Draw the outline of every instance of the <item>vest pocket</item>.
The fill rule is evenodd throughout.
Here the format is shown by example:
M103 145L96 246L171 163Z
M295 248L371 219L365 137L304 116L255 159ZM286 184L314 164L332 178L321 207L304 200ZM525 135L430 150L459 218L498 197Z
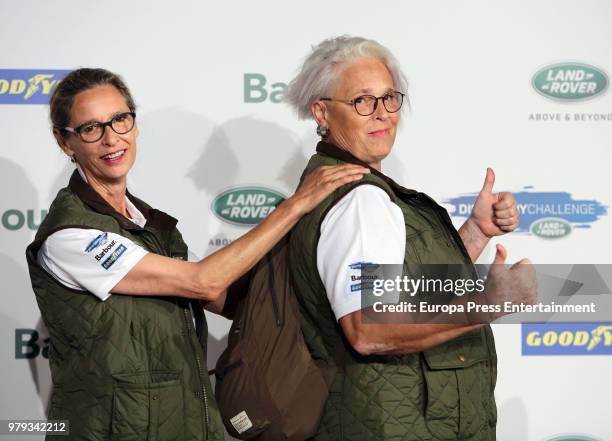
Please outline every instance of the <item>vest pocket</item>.
M424 417L430 432L441 441L446 441L469 438L486 429L484 425L490 421L490 413L491 379L489 371L490 362L487 348L479 335L467 334L455 340L423 352L422 365L427 394Z
M116 381L114 390L113 399L111 434L111 440L124 441L161 441L180 440L184 439L183 396L183 389L179 372L174 371L133 373L114 375Z

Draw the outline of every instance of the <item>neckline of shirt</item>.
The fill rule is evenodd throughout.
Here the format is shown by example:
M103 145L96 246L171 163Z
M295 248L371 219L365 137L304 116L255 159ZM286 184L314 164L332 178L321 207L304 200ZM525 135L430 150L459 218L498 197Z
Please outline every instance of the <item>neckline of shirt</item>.
M126 194L125 198L126 204L126 208L129 216L128 219L135 224L143 229L147 221L142 213L129 199ZM85 183L88 183L87 177L81 167L77 162L76 164L76 168L81 177Z

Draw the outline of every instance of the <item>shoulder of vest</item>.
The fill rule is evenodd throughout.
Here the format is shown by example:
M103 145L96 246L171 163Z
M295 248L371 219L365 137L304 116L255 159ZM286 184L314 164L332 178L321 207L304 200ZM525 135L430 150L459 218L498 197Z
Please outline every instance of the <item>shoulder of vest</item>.
M321 211L325 213L347 194L358 186L365 185L373 185L378 187L385 191L393 202L397 202L397 197L391 186L381 178L373 174L365 174L361 180L349 183L342 186L337 189L320 204L315 211ZM330 165L335 165L346 164L341 160L317 153L311 157L308 164L301 177L300 183L304 181L305 176L319 166Z
M39 227L34 240L27 248L26 254L36 255L39 248L50 235L60 230L68 228L99 229L116 233L120 233L120 229L118 223L112 217L98 213L92 210L83 203L76 194L71 191L69 187L65 187L59 191L51 205L47 214Z
M68 188L63 188L58 194L50 206L49 211L42 223L38 231L39 235L50 235L47 232L72 226L79 226L93 228L109 228L112 230L118 229L118 225L116 221L113 217L103 214L97 212L88 207L79 197Z
M304 235L306 241L314 246L314 250L316 250L320 233L320 227L328 212L345 196L351 191L362 185L373 185L381 189L387 193L392 201L396 203L398 199L390 185L381 178L373 174L366 174L361 180L349 183L340 187L333 192L326 198L313 210L302 218L298 224L294 228L294 232L300 236ZM305 176L319 166L324 165L332 165L343 164L344 162L334 158L319 154L315 154L311 158L302 176L301 181L302 183Z

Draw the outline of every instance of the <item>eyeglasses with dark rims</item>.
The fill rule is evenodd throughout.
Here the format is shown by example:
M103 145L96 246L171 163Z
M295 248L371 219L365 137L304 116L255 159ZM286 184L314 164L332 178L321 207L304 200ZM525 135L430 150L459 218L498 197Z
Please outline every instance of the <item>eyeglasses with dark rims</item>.
M80 137L83 142L90 143L99 141L104 135L106 127L110 127L116 134L125 134L132 130L135 124L136 112L124 112L116 115L106 122L88 122L74 128L68 127L61 128L62 130L68 132L76 134Z
M323 97L319 99L322 101L328 101L344 103L350 105L352 105L357 113L362 116L368 116L373 114L376 110L378 105L378 101L381 100L387 112L392 113L399 111L403 103L405 94L398 91L390 91L381 96L377 97L373 95L361 95L351 100L334 99L330 97Z

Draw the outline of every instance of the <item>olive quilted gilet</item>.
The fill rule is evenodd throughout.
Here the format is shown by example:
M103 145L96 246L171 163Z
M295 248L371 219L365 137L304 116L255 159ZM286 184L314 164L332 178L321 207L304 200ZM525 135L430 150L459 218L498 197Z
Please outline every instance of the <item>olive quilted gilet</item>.
M147 440L170 441L223 440L223 428L213 396L206 367L207 326L202 309L186 299L175 297L112 295L103 302L89 292L70 289L59 283L37 264L37 251L50 234L64 228L90 228L120 234L151 252L183 260L187 260L187 248L176 226L177 220L153 208L128 193L128 197L147 219L147 224L141 228L116 212L75 172L68 187L60 190L26 254L33 288L45 324L50 334L49 360L53 385L48 416L49 420L69 420L70 436L47 436L47 439L70 440ZM194 327L192 309L195 315Z
M377 355L364 356L354 351L343 335L341 328L335 318L317 269L316 255L321 223L330 208L357 185L375 185L384 190L401 209L404 216L406 229L405 263L439 264L454 263L471 263L468 254L446 211L425 194L403 188L382 174L374 171L361 180L338 189L297 224L292 233L290 244L290 267L302 317L302 331L314 360L338 367L315 441L448 441L452 440L481 441L495 441L496 410L494 391L496 379L496 356L492 331L486 326L420 353L397 356ZM362 162L332 145L322 142L317 147L317 153L310 159L303 176L318 166Z

